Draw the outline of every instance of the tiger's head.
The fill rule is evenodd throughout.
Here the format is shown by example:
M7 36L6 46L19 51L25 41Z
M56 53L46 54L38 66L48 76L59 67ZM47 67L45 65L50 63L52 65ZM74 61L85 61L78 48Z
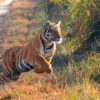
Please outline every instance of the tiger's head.
M61 21L60 21L56 24L49 21L46 21L48 22L44 25L43 34L44 38L52 42L59 43L61 43L62 39L61 34L61 28L60 27Z

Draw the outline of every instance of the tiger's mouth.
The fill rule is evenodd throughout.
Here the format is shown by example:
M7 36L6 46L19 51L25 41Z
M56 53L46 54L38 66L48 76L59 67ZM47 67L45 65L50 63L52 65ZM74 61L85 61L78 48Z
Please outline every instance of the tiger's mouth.
M62 42L62 38L52 38L50 39L58 44L60 44Z

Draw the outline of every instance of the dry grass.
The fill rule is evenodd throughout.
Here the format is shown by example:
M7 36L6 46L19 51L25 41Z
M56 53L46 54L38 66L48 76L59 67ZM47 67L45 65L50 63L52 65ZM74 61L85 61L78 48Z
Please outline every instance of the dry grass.
M23 73L18 81L9 83L4 87L2 88L1 86L0 91L0 100L100 100L100 85L98 82L98 84L92 80L90 80L90 77L91 73L94 74L100 71L100 58L99 60L100 55L94 52L94 53L91 57L87 59L82 61L79 65L74 62L72 62L67 66L66 62L67 58L67 53L70 54L80 45L77 38L67 41L65 36L65 38L63 38L63 43L59 46L58 46L56 54L52 62L54 73L52 74L45 74L47 73L41 74L36 74L32 71L31 71L27 73ZM38 33L40 30L42 25L40 24L45 20L43 11L37 12L33 11L37 9L33 7L36 3L36 1L34 5L34 1L22 0L18 0L13 5L14 9L10 11L12 12L7 16L7 20L5 20L5 25L7 34L5 38L4 35L2 39L5 41L0 45L4 44L3 45L3 50L5 50L8 48L15 46L21 45L25 45L33 39L34 35Z
M0 89L0 97L3 98L8 98L3 100L99 100L100 98L100 91L98 91L97 84L93 84L93 82L91 82L87 79L84 79L84 81L81 85L79 82L74 83L70 86L66 84L64 87L63 84L60 86L60 78L66 79L66 75L63 74L63 75L60 76L59 74L63 73L61 72L60 71L58 75L57 74L55 79L54 75L48 75L46 74L42 75L38 75L32 72L32 71L28 73L24 73L17 82L12 82L8 84L2 89ZM64 80L62 81L67 81L65 80ZM64 74L64 70L63 72Z

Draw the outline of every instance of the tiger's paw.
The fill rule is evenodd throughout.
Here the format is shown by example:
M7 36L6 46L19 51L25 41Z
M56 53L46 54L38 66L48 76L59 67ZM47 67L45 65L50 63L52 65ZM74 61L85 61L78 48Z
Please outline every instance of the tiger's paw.
M44 73L44 72L48 73L52 73L52 68L50 64L49 68L39 67L35 68L34 71L36 73Z
M52 73L53 71L50 63L49 70L48 68L46 72L48 73Z

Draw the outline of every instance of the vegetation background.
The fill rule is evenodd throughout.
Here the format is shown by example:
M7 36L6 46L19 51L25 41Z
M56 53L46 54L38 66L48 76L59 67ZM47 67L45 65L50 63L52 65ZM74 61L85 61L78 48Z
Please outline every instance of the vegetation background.
M36 74L32 71L31 71L27 73L23 73L18 81L9 83L3 88L1 86L0 91L0 100L100 100L100 0L15 0L10 6L10 12L2 19L0 19L0 24L2 24L2 26L0 26L0 53L3 53L6 49L14 46L25 45L30 42L31 42L35 35L36 34L38 34L41 30L46 21L48 20L56 22L60 20L62 21L62 25L61 25L63 41L62 44L58 45L56 53L52 61L52 65L54 73L51 75L45 74L47 73L41 74Z

